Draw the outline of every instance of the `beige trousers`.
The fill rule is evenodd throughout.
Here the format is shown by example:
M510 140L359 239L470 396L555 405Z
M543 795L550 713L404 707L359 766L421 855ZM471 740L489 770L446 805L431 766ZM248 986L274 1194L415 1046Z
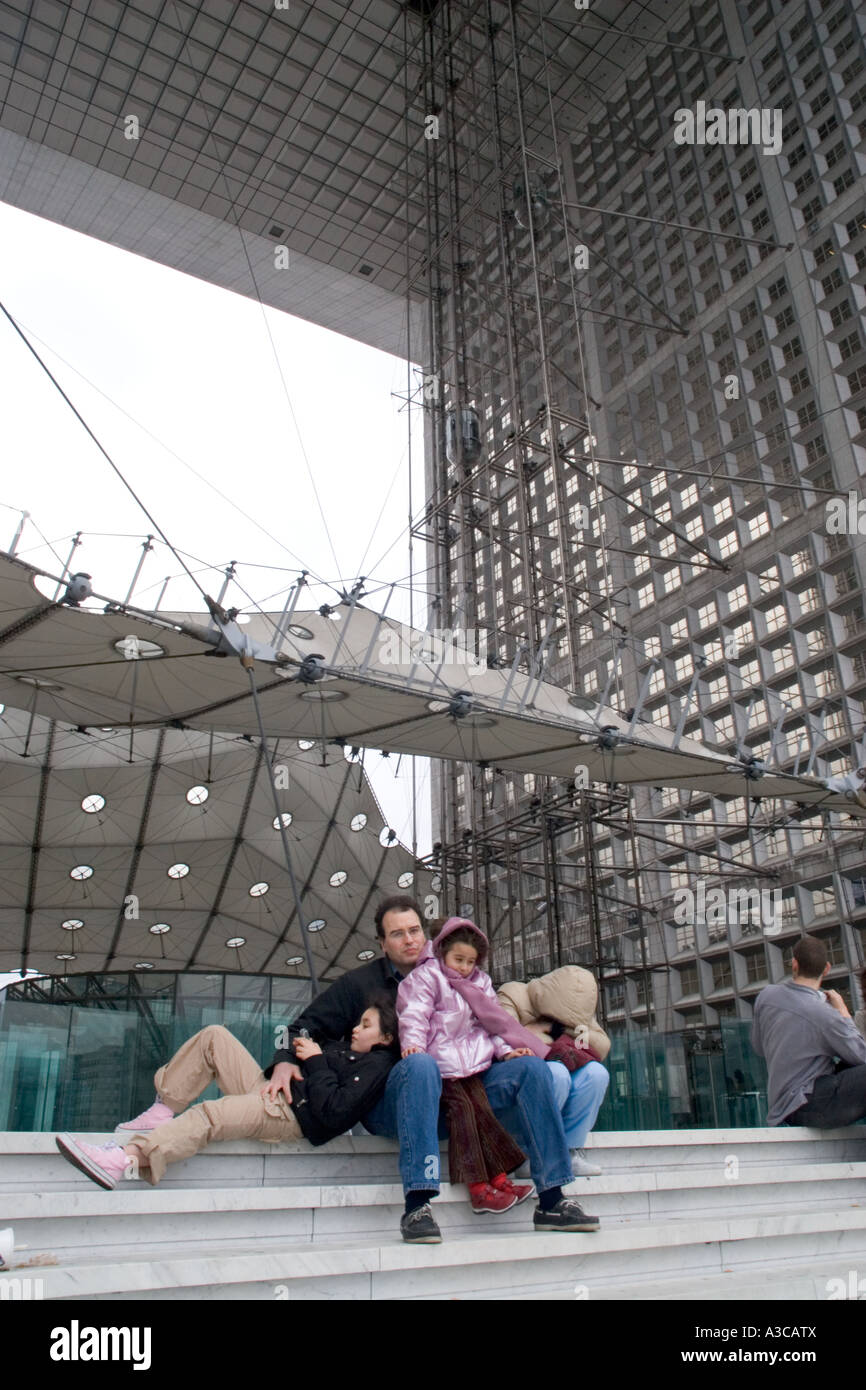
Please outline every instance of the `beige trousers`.
M303 1134L283 1092L273 1099L260 1093L266 1082L263 1071L251 1055L225 1027L212 1024L191 1037L165 1066L156 1071L154 1081L158 1097L177 1115L148 1134L135 1136L124 1147L137 1155L141 1177L154 1185L159 1182L169 1164L191 1157L215 1140L250 1139L274 1143L300 1139ZM214 1080L224 1094L220 1099L185 1108Z

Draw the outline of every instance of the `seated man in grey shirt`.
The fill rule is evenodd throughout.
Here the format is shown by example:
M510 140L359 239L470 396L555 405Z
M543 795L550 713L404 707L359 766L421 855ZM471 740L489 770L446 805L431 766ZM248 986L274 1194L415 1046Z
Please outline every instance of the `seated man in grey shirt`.
M856 1011L854 1018L855 1025L861 1034L866 1038L866 1006ZM860 991L865 1005L866 1003L866 968L860 972Z
M793 980L765 987L756 1000L752 1033L752 1047L767 1060L768 1072L768 1123L827 1128L844 1126L866 1116L866 1041L855 1027L845 1003L837 991L821 989L821 983L830 968L824 942L805 934L794 946Z

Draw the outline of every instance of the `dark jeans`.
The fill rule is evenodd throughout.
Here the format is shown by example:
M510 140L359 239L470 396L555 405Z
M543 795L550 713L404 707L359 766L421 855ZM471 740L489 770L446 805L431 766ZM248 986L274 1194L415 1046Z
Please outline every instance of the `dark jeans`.
M531 1176L539 1192L572 1183L571 1161L552 1079L553 1069L537 1057L521 1057L493 1064L481 1077L493 1112L529 1157ZM400 1168L405 1192L439 1189L439 1110L442 1081L436 1061L425 1053L409 1054L391 1069L384 1095L363 1118L364 1127L371 1133L400 1139Z
M847 1126L866 1116L866 1064L843 1068L834 1074L818 1078L807 1102L786 1118L785 1124L820 1128L833 1128Z

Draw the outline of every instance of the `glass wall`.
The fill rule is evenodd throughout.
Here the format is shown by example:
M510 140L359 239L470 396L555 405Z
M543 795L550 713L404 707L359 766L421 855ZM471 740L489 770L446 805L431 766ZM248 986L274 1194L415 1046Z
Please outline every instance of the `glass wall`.
M600 1130L760 1127L767 1124L766 1065L752 1050L749 1042L750 1024L746 1021L731 1021L712 1028L666 1034L645 1032L619 1033L613 1038L611 1052L605 1063L612 1077L596 1127Z
M0 997L0 1130L25 1131L77 1130L106 1131L144 1109L153 1099L153 1074L190 1035L210 1024L224 1024L265 1067L273 1057L276 1030L297 1016L309 997L309 982L283 978L195 975L148 977L145 987L139 977L125 975L72 977L63 982L67 1002L60 1002L56 982L26 982L31 996L35 986L44 986L47 999L14 997L26 991L17 985ZM220 1093L213 1084L201 1098L214 1098Z
M168 974L146 978L130 975L71 977L65 981L28 982L0 995L0 1130L37 1131L111 1131L118 1122L139 1113L153 1099L153 1074L185 1040L201 1028L214 1023L226 1025L258 1061L266 1066L273 1055L276 1029L296 1018L309 997L308 982L277 977ZM612 1081L596 1128L603 1130L752 1127L766 1124L766 1072L762 1061L750 1050L748 1022L731 1020L716 1027L676 1033L623 1032L614 1037L607 1063ZM19 997L40 987L45 998ZM214 1085L203 1096L217 1097Z

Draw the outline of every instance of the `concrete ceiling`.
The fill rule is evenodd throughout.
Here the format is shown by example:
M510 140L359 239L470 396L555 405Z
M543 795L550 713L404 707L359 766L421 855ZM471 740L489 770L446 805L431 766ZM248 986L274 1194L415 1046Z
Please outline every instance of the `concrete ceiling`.
M424 35L421 1L404 6L392 0L289 0L285 9L266 2L228 4L226 0L3 0L0 4L0 199L32 212L404 357L419 359L423 335L422 289L408 291L423 273L426 188L422 66ZM546 140L549 98L557 109L562 133L574 136L648 38L660 32L673 7L660 0L594 0L590 13L577 13L569 0L542 0L537 7L516 6L521 28L521 69L527 89L528 140L538 149ZM477 79L489 46L484 6L457 5L449 71L454 109L466 124L466 155L476 180L485 183L484 151L468 128L480 117L489 124L493 114ZM508 8L491 0L494 24L507 25ZM288 247L289 267L275 265L275 246Z

